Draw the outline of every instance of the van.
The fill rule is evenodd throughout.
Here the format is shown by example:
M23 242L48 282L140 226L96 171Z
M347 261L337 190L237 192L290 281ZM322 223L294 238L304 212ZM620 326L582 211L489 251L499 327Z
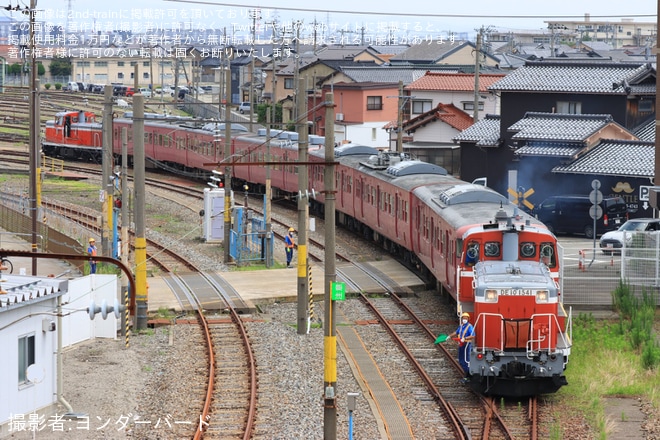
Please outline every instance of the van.
M241 102L237 108L240 114L248 113L250 112L251 104L250 102Z
M546 199L534 209L533 213L536 218L546 225L552 233L582 234L589 238L594 238L594 221L591 215L592 203L587 195L563 195L550 197ZM615 230L628 220L628 214L627 205L622 197L605 197L599 204L602 214L596 221L596 236L601 235L606 232Z
M67 85L67 91L76 92L80 91L79 90L78 84L77 82L69 81Z

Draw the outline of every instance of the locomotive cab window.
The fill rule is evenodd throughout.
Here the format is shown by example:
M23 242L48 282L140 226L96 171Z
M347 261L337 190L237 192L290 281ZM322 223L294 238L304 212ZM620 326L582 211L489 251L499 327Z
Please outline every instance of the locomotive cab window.
M520 244L520 258L523 259L527 259L534 258L536 255L536 244L532 242L524 242Z
M475 265L479 260L479 243L473 241L468 243L466 247L464 262L467 267L471 267Z
M484 246L484 256L487 258L498 258L500 257L501 249L501 243L499 242L486 242Z
M545 242L540 244L540 261L545 264L550 268L554 268L557 264L556 255L553 243Z

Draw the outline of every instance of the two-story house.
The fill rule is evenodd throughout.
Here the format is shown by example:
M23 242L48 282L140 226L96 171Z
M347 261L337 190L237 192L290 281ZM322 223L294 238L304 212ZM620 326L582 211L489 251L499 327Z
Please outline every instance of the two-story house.
M634 151L646 151L648 142L640 140L633 132L640 126L646 126L654 117L656 72L649 64L613 63L555 62L530 62L491 86L490 90L501 95L501 117L497 120L491 117L479 122L454 139L461 144L461 176L466 180L487 176L489 186L504 194L516 193L519 187L531 191L533 204L540 203L546 196L569 192L589 193L591 180L601 178L603 188L609 188L609 194L620 194L624 187L634 195L626 194L630 209L634 211L639 205L638 195L649 182L650 175L641 179L636 175L626 175L624 164L630 160L644 160ZM571 164L579 162L584 164L592 154L602 150L601 145L609 141L608 153L613 154L607 162L595 159L588 173L572 173Z
M397 118L398 104L398 83L385 83L363 82L361 83L340 83L323 86L322 96L331 91L333 92L335 107L335 131L334 136L336 142L353 142L375 147L388 148L389 139L388 134L383 128L387 123ZM317 134L323 136L329 135L324 132L325 122L325 115L317 112Z

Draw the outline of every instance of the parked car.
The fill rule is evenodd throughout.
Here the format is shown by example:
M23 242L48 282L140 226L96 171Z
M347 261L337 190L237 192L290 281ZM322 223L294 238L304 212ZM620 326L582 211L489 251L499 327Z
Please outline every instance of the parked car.
M126 87L125 94L125 96L130 97L134 95L135 94L135 90L134 87Z
M141 88L139 88L139 93L140 93L145 97L150 98L152 95L151 89L143 87Z
M599 205L603 213L596 221L596 231L594 231L594 221L590 214L592 204L587 195L563 195L550 197L545 200L533 211L533 215L542 222L554 233L583 234L588 238L594 238L594 232L597 236L609 231L615 230L628 220L627 206L623 197L605 197Z
M600 248L604 254L611 254L620 253L625 241L626 246L630 245L633 239L634 232L655 232L660 231L660 219L652 218L637 218L629 220L616 230L605 233L600 239Z
M63 88L64 91L77 92L79 91L78 84L77 82L69 81Z
M237 109L241 114L248 113L250 112L251 104L250 102L241 102L237 108Z

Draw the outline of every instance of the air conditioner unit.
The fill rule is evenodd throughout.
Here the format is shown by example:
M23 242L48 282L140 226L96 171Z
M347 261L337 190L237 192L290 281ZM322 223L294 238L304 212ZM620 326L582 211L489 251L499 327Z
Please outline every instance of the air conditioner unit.
M336 121L343 121L344 119L344 114L342 113L337 113L336 116Z

